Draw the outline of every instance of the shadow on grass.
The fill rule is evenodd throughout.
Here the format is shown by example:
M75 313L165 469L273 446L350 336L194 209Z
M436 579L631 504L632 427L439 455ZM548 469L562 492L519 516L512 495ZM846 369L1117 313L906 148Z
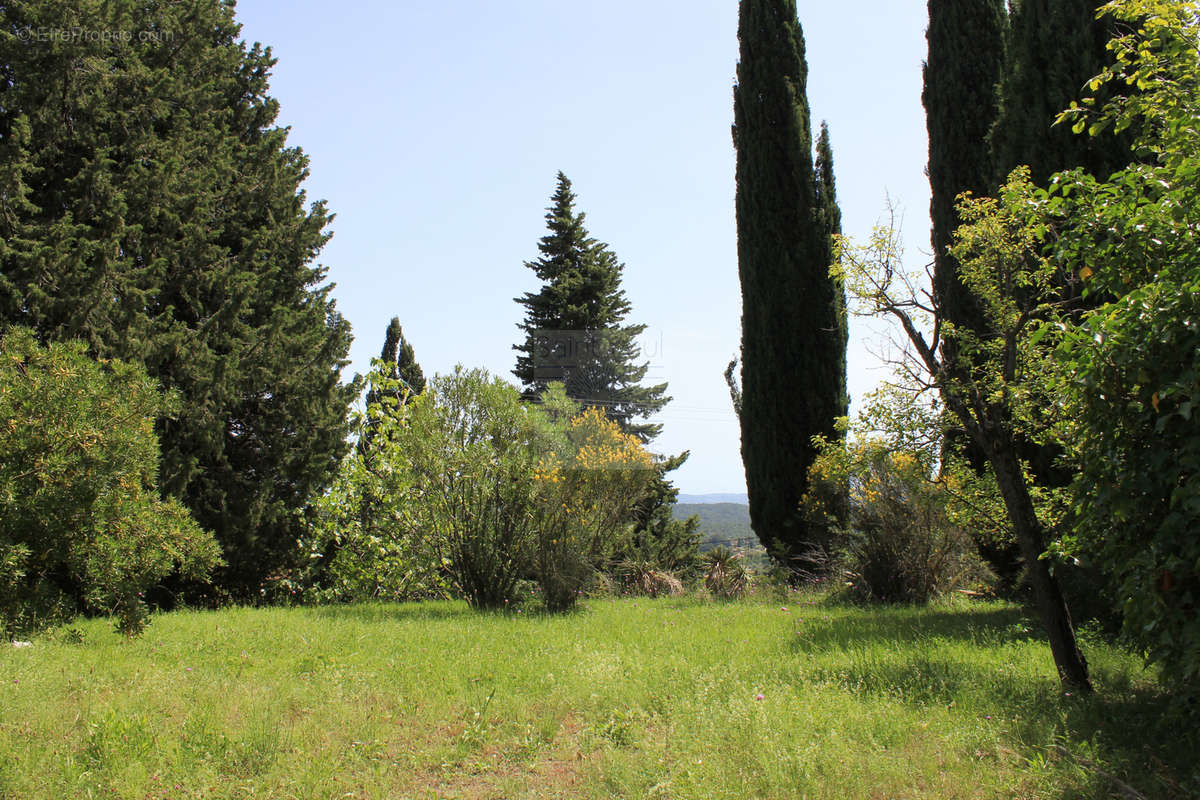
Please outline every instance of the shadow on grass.
M324 618L364 622L431 621L458 621L508 619L513 621L559 619L568 618L585 610L578 606L565 611L551 612L538 605L524 605L508 609L475 609L460 601L427 601L403 603L353 603L308 607L308 613Z
M791 644L797 658L847 650L845 663L804 669L804 680L842 686L848 691L886 697L916 706L940 706L961 713L978 714L982 723L1005 731L1006 745L1026 759L1070 760L1090 776L1088 789L1063 789L1062 800L1123 795L1110 777L1115 777L1145 797L1178 800L1200 797L1200 713L1182 706L1153 682L1150 675L1115 666L1093 669L1096 695L1066 694L1054 678L1030 680L1028 672L1011 668L1006 653L998 650L992 660L966 662L937 652L938 640L960 640L979 645L982 650L1012 642L1043 639L1038 625L1015 607L953 611L884 608L822 623L819 618Z
M810 614L801 613L803 634L794 644L795 648L822 650L835 646L849 647L887 641L904 644L935 638L964 641L984 645L994 645L1042 638L1038 624L1027 616L1019 607L990 604L976 608L945 609L910 607L835 606L830 609L839 612L837 616L825 615L821 607L814 608ZM853 609L853 614L845 614L848 607Z

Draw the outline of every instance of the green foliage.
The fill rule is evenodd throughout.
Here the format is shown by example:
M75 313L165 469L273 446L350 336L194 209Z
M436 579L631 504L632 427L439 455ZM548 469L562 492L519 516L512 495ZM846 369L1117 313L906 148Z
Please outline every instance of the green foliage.
M94 356L144 364L148 375L179 395L179 413L157 426L162 449L159 481L164 492L181 500L221 544L228 564L213 576L224 594L261 598L262 582L288 568L302 524L295 512L326 487L346 447L346 412L358 390L339 381L350 343L349 325L335 309L324 269L313 262L328 236L329 213L322 202L308 204L301 185L307 175L307 159L276 123L279 104L266 93L274 60L269 50L243 42L231 2L19 0L0 7L0 58L4 99L0 109L0 323L30 326L42 340L83 339Z
M433 379L423 394L410 398L382 360L370 376L369 397L380 398L355 419L360 430L370 433L346 460L332 491L315 504L315 523L303 547L310 563L308 596L313 599L406 598L438 594L446 584L478 608L498 608L515 603L527 578L537 579L546 608L556 612L571 608L600 569L606 569L628 537L632 510L645 494L655 473L653 461L638 440L594 408L581 412L559 384L551 384L539 405L525 405L517 389L481 370L462 370Z
M807 77L803 35L793 0L742 0L739 7L740 57L734 94L734 141L737 153L737 195L738 257L743 306L740 390L730 369L725 372L740 419L751 518L756 533L775 560L790 565L829 533L809 528L796 512L814 453L811 443L813 435L835 436L834 420L846 413L845 353L846 347L845 299L839 278L830 275L831 237L840 226L828 133L821 135L815 157L806 89Z
M537 479L539 461L554 448L553 428L540 414L522 404L518 390L483 371L458 368L450 375L434 377L422 394L409 403L405 423L396 430L396 468L408 472L405 509L409 535L417 536L421 547L430 547L456 589L476 608L498 608L515 599L518 580L525 576L537 553L541 526Z
M831 484L849 486L847 517L835 561L851 582L851 590L859 599L896 603L924 603L960 588L977 587L986 576L968 525L980 515L971 490L980 480L970 468L933 463L934 448L900 449L886 437L869 437L861 430L852 443L821 441L821 453L811 469L810 490L802 504L809 513L826 513L823 487ZM930 412L931 421L941 417Z
M665 383L649 387L639 386L648 371L648 363L636 364L641 352L635 340L647 326L622 324L631 307L620 284L624 267L607 245L592 238L584 226L584 214L576 211L571 182L559 171L555 193L545 217L549 231L539 242L539 259L525 263L543 283L538 293L527 293L515 301L525 308L525 319L519 326L526 340L512 348L519 353L513 373L521 383L527 398L536 398L553 382L563 383L569 397L587 407L599 407L625 431L634 433L645 443L658 435L662 425L632 421L652 415L668 403Z
M1063 116L1080 130L1132 129L1142 131L1137 144L1147 161L1100 182L1079 173L1058 176L1042 201L1059 233L1055 245L1065 261L1086 265L1079 273L1090 296L1110 299L1068 329L1056 354L1062 366L1058 387L1064 404L1062 435L1079 470L1073 489L1074 534L1062 544L1069 553L1098 565L1116 581L1127 633L1164 671L1180 691L1195 696L1200 664L1200 546L1195 533L1200 523L1200 434L1194 414L1200 407L1200 333L1200 238L1193 220L1200 211L1200 136L1194 121L1200 110L1200 5L1193 2L1131 2L1112 3L1110 11L1126 32L1110 45L1117 61L1089 86L1097 96ZM1112 84L1138 90L1127 96L1107 91Z
M87 357L82 341L39 346L29 329L12 328L0 340L0 629L6 634L50 622L58 616L80 610L116 614L118 628L131 635L144 629L148 612L142 593L176 569L190 578L202 578L220 562L218 546L176 500L161 500L155 488L159 453L153 426L156 418L175 408L139 366L112 360L101 364Z
M297 588L306 600L317 602L377 599L401 600L440 595L443 591L441 565L414 526L410 513L412 476L408 469L403 434L411 410L409 390L397 378L394 361L377 360L367 379L366 406L351 416L359 444L346 455L331 489L313 503L309 517L310 531L300 544L305 560L303 579Z

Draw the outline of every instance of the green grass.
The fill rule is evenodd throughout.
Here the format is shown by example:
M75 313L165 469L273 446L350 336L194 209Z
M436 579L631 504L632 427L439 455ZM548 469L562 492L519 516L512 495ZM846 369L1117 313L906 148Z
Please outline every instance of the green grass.
M689 600L601 599L568 616L477 614L456 603L182 612L157 616L142 639L123 641L103 619L83 622L38 637L29 648L0 647L0 798L614 798L1090 798L1111 796L1113 775L1149 797L1186 797L1197 789L1194 733L1181 728L1136 657L1087 637L1087 650L1100 692L1094 699L1061 694L1046 645L1014 606L989 602L921 609L858 609L807 596L719 605Z

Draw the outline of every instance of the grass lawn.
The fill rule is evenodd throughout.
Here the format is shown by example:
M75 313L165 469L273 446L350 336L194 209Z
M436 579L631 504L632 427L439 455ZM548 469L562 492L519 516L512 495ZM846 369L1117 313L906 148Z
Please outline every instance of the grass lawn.
M1147 797L1184 798L1200 793L1195 734L1178 721L1137 658L1085 635L1084 642L1100 694L1094 698L1063 696L1046 645L1017 607L996 602L899 609L851 608L811 595L718 604L689 600L595 599L573 615L475 614L459 603L181 612L157 616L142 639L124 641L105 620L83 621L36 638L31 647L0 646L0 798L698 798L1096 798L1120 796L1115 777Z

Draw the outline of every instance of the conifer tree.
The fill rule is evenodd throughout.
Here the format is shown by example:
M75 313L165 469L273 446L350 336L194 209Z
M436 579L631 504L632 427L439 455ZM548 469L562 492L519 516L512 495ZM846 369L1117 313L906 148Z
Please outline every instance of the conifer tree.
M625 431L636 435L645 443L658 435L662 425L634 421L651 415L667 404L666 383L645 387L639 385L648 371L648 363L638 364L639 350L636 340L646 326L623 324L631 308L620 285L624 267L607 245L590 237L584 225L584 214L575 212L571 181L560 171L552 203L545 216L549 230L539 243L540 258L525 264L544 282L540 290L515 299L526 309L525 319L519 326L526 340L513 348L519 352L514 372L528 398L538 397L550 382L563 382L569 397L585 406L599 407Z
M807 69L804 40L794 0L742 0L739 9L740 60L738 65L733 136L737 154L737 195L738 255L743 304L741 412L742 449L753 529L775 560L790 566L812 567L804 558L810 548L821 545L828 532L808 527L797 511L807 484L807 472L816 454L811 441L814 435L836 436L835 419L846 414L845 353L845 302L841 286L830 278L831 234L839 226L827 133L814 169L810 116L806 94Z
M924 86L922 98L926 112L929 147L928 173L931 190L932 243L934 256L934 293L945 320L957 325L979 328L984 316L977 302L959 279L957 265L948 251L960 221L954 205L958 195L966 191L980 197L992 194L994 168L987 138L998 114L997 88L1004 68L1004 41L1007 19L1004 0L929 0L928 54L923 71Z
M348 404L357 390L340 382L351 338L348 324L335 309L324 269L313 261L326 241L330 215L320 201L307 206L302 186L308 161L275 123L279 105L266 93L273 60L269 49L242 44L231 4L215 0L187 3L45 0L0 5L0 164L0 324L27 324L45 340L84 339L94 356L140 362L164 388L180 394L178 417L158 423L162 450L159 486L182 501L221 544L228 566L216 576L223 591L243 598L261 597L263 580L287 568L299 533L297 511L326 486L346 446ZM130 37L60 37L53 42L38 41L38 32L65 29L67 24L85 31L138 31Z
M385 339L380 358L390 370L390 377L400 380L402 384L411 394L419 394L424 391L426 380L420 365L416 362L413 348L403 335L402 327L398 317L393 317L385 333Z
M1020 165L1029 165L1034 182L1043 186L1052 173L1080 166L1102 180L1131 162L1132 134L1089 136L1075 135L1068 125L1052 125L1057 115L1083 96L1088 81L1099 73L1110 59L1106 46L1114 32L1110 18L1097 19L1097 9L1105 4L1102 0L1015 0L1012 4L1005 71L1001 82L999 113L990 137L994 165L992 179L996 187L1005 181L1010 171Z

